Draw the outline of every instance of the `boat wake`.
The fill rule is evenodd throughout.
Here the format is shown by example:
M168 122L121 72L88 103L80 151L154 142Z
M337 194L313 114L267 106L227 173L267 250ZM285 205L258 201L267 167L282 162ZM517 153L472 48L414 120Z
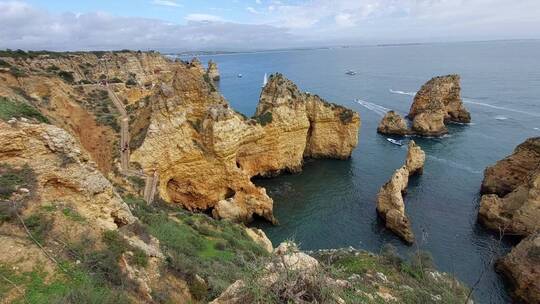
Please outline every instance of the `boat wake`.
M390 109L384 107L364 100L359 99L355 99L355 102L372 111L381 116L384 116Z
M413 96L413 98L416 94L416 92L408 92L397 90L390 89L389 91L394 94L405 95L409 96Z
M536 117L540 117L540 113L518 110L516 109L498 106L493 105L485 103L475 101L468 98L463 98L463 102L468 104L472 104L480 106L487 107L495 109L518 113L532 116Z
M436 157L432 155L428 155L427 158L433 160L433 161L449 165L451 167L463 170L473 174L481 174L482 172L483 171L475 170L468 166L449 160Z

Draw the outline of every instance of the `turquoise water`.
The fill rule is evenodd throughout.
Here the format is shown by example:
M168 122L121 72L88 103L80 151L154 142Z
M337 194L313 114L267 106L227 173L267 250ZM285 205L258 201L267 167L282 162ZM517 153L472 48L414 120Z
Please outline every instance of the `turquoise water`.
M512 244L511 240L498 241L499 236L484 229L476 223L480 187L484 168L512 152L513 148L527 138L540 134L540 41L523 41L519 42L459 43L388 47L364 47L340 49L228 55L203 57L217 61L222 74L220 90L234 108L248 115L254 114L264 73L281 72L305 90L358 111L363 121L358 146L349 161L323 160L308 160L301 174L255 181L265 187L274 201L275 214L281 224L277 226L258 223L275 244L292 237L305 249L314 249L352 246L376 252L386 243L394 244L404 256L417 248L404 246L398 238L386 230L377 217L375 209L375 200L378 190L404 161L407 148L393 145L376 133L376 126L387 108L403 113L408 111L415 91L432 76L456 73L462 75L462 95L474 123L470 125L451 125L449 137L437 139L415 139L428 154L424 175L411 179L406 202L406 209L421 249L431 252L439 269L456 274L458 278L472 286L492 256L504 254ZM478 303L505 303L509 301L502 279L489 267L474 294ZM358 72L356 76L344 75L349 68Z

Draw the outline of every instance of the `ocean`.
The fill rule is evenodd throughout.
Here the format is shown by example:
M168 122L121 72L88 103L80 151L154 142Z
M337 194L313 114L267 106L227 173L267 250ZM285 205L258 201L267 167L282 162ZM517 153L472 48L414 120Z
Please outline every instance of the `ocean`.
M317 94L329 101L346 106L359 112L362 120L358 146L349 160L306 160L303 173L255 180L258 185L265 187L274 201L275 215L280 223L276 226L256 221L255 226L262 228L275 245L292 238L305 250L345 247L351 246L375 252L388 243L397 247L402 256L406 257L417 250L430 251L438 270L452 273L471 286L481 277L474 294L477 303L506 303L510 301L504 282L489 263L492 259L507 253L515 241L485 229L477 223L479 191L484 169L512 152L514 147L529 137L540 136L540 41L500 41L392 46L366 46L362 47L202 56L203 63L209 59L217 61L222 77L218 88L234 108L250 117L255 111L265 73L281 72L303 90ZM424 175L411 179L405 201L407 211L418 243L411 247L405 245L380 222L375 211L377 191L404 162L407 146L394 146L376 132L377 124L389 108L406 115L417 90L434 75L461 74L462 95L465 105L472 115L472 123L467 125L451 124L449 135L439 138L413 138L427 153ZM345 75L346 70L356 70L356 76Z

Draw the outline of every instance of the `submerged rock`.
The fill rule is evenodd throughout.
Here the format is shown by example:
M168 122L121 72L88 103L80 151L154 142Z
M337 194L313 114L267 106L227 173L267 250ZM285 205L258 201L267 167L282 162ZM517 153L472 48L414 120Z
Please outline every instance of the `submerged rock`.
M402 136L406 135L411 134L411 130L408 128L406 120L400 115L396 111L390 110L392 111L388 111L379 124L377 130L378 133L390 135L398 135Z
M531 235L522 241L506 256L498 261L496 266L498 271L505 275L509 280L513 288L514 296L521 301L528 303L540 303L540 232Z

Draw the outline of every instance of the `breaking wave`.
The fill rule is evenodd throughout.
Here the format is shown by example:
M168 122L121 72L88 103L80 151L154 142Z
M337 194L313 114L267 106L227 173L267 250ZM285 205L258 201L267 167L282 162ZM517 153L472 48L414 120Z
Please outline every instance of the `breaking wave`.
M494 117L496 120L507 120L508 118L508 117L500 115L498 115Z
M355 99L355 102L372 111L381 116L384 116L390 109L384 107L364 100L359 99Z
M413 97L415 96L417 92L408 92L397 90L390 89L389 91L394 94L405 95L409 96L413 96Z

